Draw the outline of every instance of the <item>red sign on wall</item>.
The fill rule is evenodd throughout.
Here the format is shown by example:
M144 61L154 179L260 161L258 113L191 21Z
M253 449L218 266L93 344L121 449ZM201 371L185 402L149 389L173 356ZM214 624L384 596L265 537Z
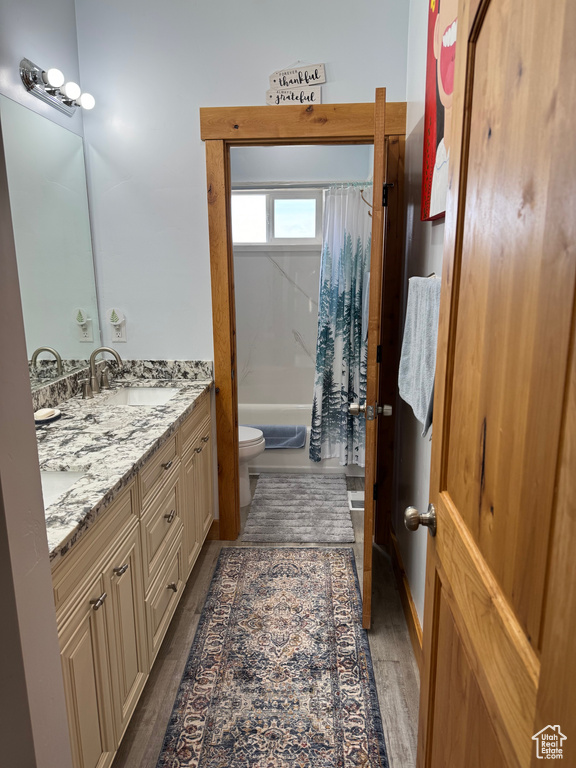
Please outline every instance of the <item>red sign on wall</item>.
M450 151L452 102L454 85L455 52L456 48L458 0L429 0L425 107L423 161L421 220L437 219L444 215L448 182L448 167Z

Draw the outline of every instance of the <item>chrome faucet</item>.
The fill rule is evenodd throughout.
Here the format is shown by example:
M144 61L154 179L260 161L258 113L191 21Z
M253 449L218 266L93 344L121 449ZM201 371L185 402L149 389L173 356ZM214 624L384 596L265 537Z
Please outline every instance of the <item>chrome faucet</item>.
M60 354L54 349L49 347L39 347L33 352L31 360L31 366L36 367L37 359L40 353L44 352L48 352L54 355L57 365L57 374L58 376L62 375L63 370L62 361Z
M116 350L109 347L105 347L103 346L93 351L90 357L90 378L91 388L93 393L100 393L100 383L99 383L96 371L96 356L102 352L107 352L113 355L117 361L118 365L122 365L122 361L120 356Z

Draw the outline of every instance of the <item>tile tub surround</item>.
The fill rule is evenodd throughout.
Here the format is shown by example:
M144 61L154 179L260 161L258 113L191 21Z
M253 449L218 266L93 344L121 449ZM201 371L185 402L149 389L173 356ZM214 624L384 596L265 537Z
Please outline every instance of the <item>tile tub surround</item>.
M177 429L192 411L198 398L213 386L212 378L181 381L176 379L159 380L142 379L132 381L129 386L176 387L181 390L164 405L151 408L139 406L113 406L106 403L114 389L100 393L91 400L71 399L59 404L63 416L57 421L37 428L38 450L41 470L71 470L84 472L84 476L46 510L46 522L51 562L64 556L144 464Z

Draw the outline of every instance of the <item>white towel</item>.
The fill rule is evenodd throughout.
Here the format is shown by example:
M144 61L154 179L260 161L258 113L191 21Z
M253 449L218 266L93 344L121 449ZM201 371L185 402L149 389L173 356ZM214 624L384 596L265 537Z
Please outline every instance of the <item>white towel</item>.
M399 391L401 398L412 407L415 416L423 425L422 436L425 436L432 422L432 411L436 356L441 280L434 276L429 278L413 277L409 280L407 307L399 371Z

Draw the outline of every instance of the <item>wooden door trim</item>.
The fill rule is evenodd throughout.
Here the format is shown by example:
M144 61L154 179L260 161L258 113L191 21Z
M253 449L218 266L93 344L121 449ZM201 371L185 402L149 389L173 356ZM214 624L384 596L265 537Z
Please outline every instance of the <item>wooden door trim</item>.
M321 144L340 143L372 143L374 139L374 103L354 103L350 104L326 104L302 107L294 106L226 107L200 108L201 140L222 140L236 146L251 144L272 144L317 143ZM386 135L405 135L406 117L406 102L394 102L386 104Z
M359 103L308 107L283 106L200 108L201 136L206 145L207 183L214 351L214 375L216 391L216 424L218 468L219 528L221 540L236 540L240 529L238 484L238 436L234 286L230 207L231 192L230 169L230 147L250 144L279 145L306 143L312 145L374 143L374 104ZM386 132L394 131L392 135L405 135L406 103L386 104Z

